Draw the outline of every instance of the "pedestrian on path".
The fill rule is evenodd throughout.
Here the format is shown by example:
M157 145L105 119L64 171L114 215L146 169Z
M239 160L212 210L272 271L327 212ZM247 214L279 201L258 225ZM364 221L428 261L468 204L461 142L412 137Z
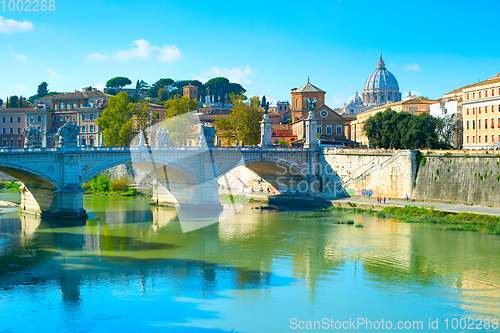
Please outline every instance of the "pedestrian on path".
M384 196L383 202L384 200L384 205L386 202L386 198Z

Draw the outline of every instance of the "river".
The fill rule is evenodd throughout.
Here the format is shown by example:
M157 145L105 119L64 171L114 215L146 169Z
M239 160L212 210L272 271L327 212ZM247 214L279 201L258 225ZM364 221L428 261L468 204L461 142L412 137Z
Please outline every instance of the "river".
M468 332L483 328L486 321L493 321L493 326L481 331L493 331L500 316L500 237L478 232L445 231L443 226L405 223L392 220L380 220L369 214L356 214L340 211L260 210L261 203L249 203L237 214L209 227L183 234L173 208L150 206L146 197L128 198L89 195L83 200L91 218L77 226L19 214L15 211L0 212L0 332L287 332L312 327L325 329L334 327L362 331L392 331L398 327L405 331ZM19 201L16 192L2 191L0 199ZM333 224L344 220L351 220L365 227ZM298 218L313 213L320 217Z

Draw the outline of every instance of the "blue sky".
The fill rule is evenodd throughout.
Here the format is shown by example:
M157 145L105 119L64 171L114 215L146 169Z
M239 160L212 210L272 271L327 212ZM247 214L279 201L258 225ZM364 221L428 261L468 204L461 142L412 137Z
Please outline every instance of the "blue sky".
M461 1L423 1L415 2L393 1L326 1L310 2L312 9L303 1L256 1L252 2L220 1L109 1L84 1L55 0L55 10L42 12L10 11L0 3L0 99L13 94L28 96L35 94L39 83L46 80L51 91L72 91L89 85L101 87L113 76L126 76L134 82L139 78L151 84L163 77L204 80L217 76L226 76L232 81L241 83L248 91L247 95L264 95L275 100L290 100L290 89L304 85L309 75L311 83L326 91L327 105L340 108L356 91L362 92L365 79L375 70L379 54L383 54L387 67L397 78L403 96L409 90L436 99L455 88L489 78L500 71L500 46L495 15L500 11L500 2L496 0L477 3Z

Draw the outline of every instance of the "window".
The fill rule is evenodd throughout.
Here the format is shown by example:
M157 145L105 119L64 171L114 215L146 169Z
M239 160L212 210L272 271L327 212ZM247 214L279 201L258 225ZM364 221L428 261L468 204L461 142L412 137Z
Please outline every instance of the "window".
M469 115L469 108L466 109L466 114Z
M2 141L2 146L5 147L7 146L7 141L8 140L4 139Z
M14 129L15 128L11 127L9 129L9 134L14 134Z
M498 121L497 127L500 128L500 118L499 116Z
M60 106L61 106L61 110L64 110L64 103L61 103Z
M54 116L53 118L53 122L57 122L57 116Z
M60 122L64 122L64 116L61 115L59 118Z
M318 125L317 128L317 133L321 135L322 133L322 125Z
M472 120L472 130L475 130L476 128L475 124L475 120Z
M481 135L479 135L478 138L478 143L481 143Z
M466 137L466 142L469 143L469 136Z
M478 129L481 130L481 119L478 119Z
M478 110L478 114L481 114L481 107L479 107Z
M486 89L484 93L486 99L488 96L488 90L487 91Z
M66 117L66 122L69 122L70 121L70 117L68 114Z
M466 95L466 100L469 100L470 96L468 92Z
M34 116L29 116L29 122L34 122Z
M42 116L40 115L38 116L37 117L37 121L40 122L42 121Z
M478 94L478 98L481 98L481 91L479 91Z
M488 129L488 120L486 117L484 120L484 128L487 129Z
M6 128L2 128L2 134L6 134Z
M488 111L488 106L485 106L485 115Z
M83 133L87 132L86 131L86 127L84 124L81 128Z
M14 147L14 139L10 139L10 146L13 147Z
M71 108L70 103L67 103L67 110L70 110Z
M296 104L295 108L298 109L299 107L299 99L296 99Z
M94 119L94 115L95 114L91 113L89 115L89 120L93 120Z
M73 103L73 109L76 109L77 107L77 103Z
M82 114L81 117L83 122L84 121L86 120L86 114Z
M472 99L475 99L475 92L473 92L472 95Z
M491 97L494 97L495 95L494 89L491 89Z
M486 134L484 138L485 139L485 143L488 143L488 137Z
M17 134L21 134L22 132L21 127L17 127Z
M82 145L86 145L86 139L84 136L82 139Z
M13 116L9 117L9 122L12 123L14 122L14 118L12 117Z
M331 135L332 133L332 127L331 125L327 125L326 128L326 133L327 135Z
M21 118L19 115L17 118L17 122L20 123L21 122Z
M23 140L19 139L17 141L17 146L20 147L22 146L22 141Z
M469 130L469 120L467 120L466 123L466 130Z
M2 123L6 123L6 117L2 117Z
M472 115L475 115L475 108L473 108L472 111Z
M342 127L341 125L337 125L336 128L336 133L337 135L341 135L342 133Z
M57 110L57 104L54 105L54 110L58 111Z
M89 125L89 132L94 132L94 125Z
M490 127L492 128L496 127L494 125L494 119L492 116L491 120L491 124Z
M493 134L491 137L491 142L494 143L495 142L495 138Z
M76 115L73 115L73 122L76 122Z

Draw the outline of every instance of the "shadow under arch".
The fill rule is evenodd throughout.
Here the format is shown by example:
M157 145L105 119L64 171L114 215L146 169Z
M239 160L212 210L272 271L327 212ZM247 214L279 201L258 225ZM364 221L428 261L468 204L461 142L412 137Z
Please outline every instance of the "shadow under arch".
M44 172L42 168L36 170L26 165L22 165L13 163L9 163L9 166L0 166L0 171L18 180L23 184L20 188L21 194L21 202L19 206L19 211L33 213L36 215L51 215L56 212L59 204L58 201L58 192L60 185L52 176Z
M236 168L243 166L253 172L281 192L295 192L302 182L306 180L307 176L307 172L301 166L296 163L283 159L270 158L263 161L261 158L245 158L238 162L232 163L221 169L217 173L219 179L223 177Z

